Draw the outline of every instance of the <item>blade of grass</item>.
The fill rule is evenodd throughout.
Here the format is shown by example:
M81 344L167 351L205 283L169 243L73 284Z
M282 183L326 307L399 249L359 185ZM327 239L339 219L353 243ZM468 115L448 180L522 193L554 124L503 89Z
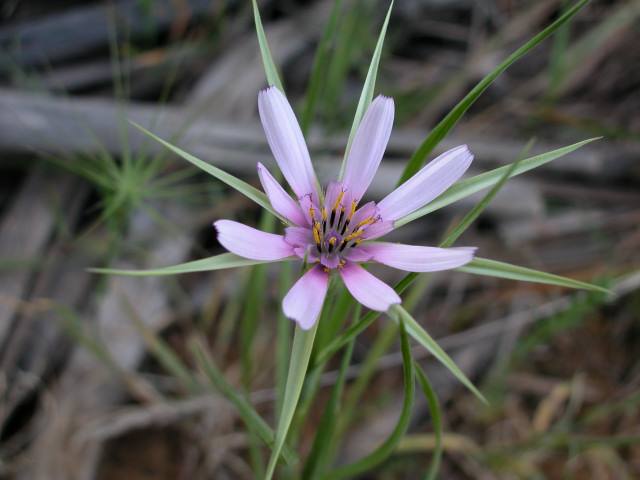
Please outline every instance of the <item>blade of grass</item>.
M450 247L455 241L478 217L504 185L514 172L515 168L519 165L523 158L533 145L533 140L530 140L525 146L518 159L507 167L500 179L484 198L464 217L445 239L441 242L440 247Z
M403 360L404 386L404 400L402 410L396 426L388 438L373 452L361 459L351 464L336 469L326 473L322 478L326 480L342 478L353 478L362 473L370 470L378 465L386 459L393 453L407 431L412 412L415 394L415 382L413 364L405 324L403 318L396 317L400 328L401 349Z
M316 102L319 97L321 88L325 79L328 66L330 42L336 31L342 5L342 0L335 0L330 18L325 30L316 50L314 61L309 79L309 85L306 93L306 97L300 120L300 126L303 134L306 134L314 114Z
M441 413L437 397L431 385L421 367L414 360L414 366L419 383L427 400L432 420L435 439L435 447L430 465L424 477L424 480L435 480L438 474L443 450L442 439L442 424Z
M94 273L107 274L133 276L158 276L217 270L256 265L275 262L271 260L257 260L247 259L231 253L225 253L216 256L162 268L142 270L127 270L103 268L91 268L87 270ZM293 257L289 257L281 260L288 260L293 259Z
M339 177L339 181L342 181L350 148L354 138L355 134L367 108L372 101L380 58L388 24L393 6L393 0L390 5L378 39L359 101L356 111L340 171Z
M397 228L425 215L497 183L514 164L509 164L459 182L453 185L437 198L425 206L408 215L397 220L393 225ZM511 178L559 158L597 139L593 138L576 143L572 145L523 160L515 167L509 177Z
M268 84L276 86L280 91L284 93L284 89L279 77L277 69L274 62L269 48L260 16L256 0L252 0L254 19L260 50L264 65L267 78Z
M514 280L556 285L565 287L595 291L606 293L611 293L606 288L552 274L510 264L476 257L473 261L466 265L454 270L469 273L490 276Z
M286 218L276 212L272 207L266 195L258 189L218 168L203 161L171 144L161 139L141 126L130 120L131 124L182 158L248 197L266 210L270 212L286 224L290 223Z
M304 382L318 324L318 321L310 330L305 331L296 325L292 351L282 411L279 418L275 440L265 476L265 480L271 480L275 470L277 460L285 443L286 438Z
M485 398L439 345L401 305L394 305L389 312L392 319L397 322L404 321L408 333L423 346L469 389L479 399L486 404L487 402Z
M353 338L347 345L338 371L338 375L326 405L324 411L311 451L307 459L301 478L304 480L315 480L319 479L327 463L330 458L329 454L334 441L335 430L337 425L339 409L346 381L346 374L351 361L355 340Z
M337 427L334 436L334 440L330 449L331 459L335 458L335 456L340 450L341 445L350 425L357 417L357 412L361 405L361 401L368 386L378 371L379 362L381 358L391 347L398 334L398 328L395 323L389 322L384 327L382 331L378 334L368 350L365 358L361 365L359 373L350 386L348 393L343 403ZM350 341L355 340L354 336Z
M268 448L273 448L276 436L273 431L260 415L256 411L246 398L241 395L227 382L222 373L212 359L202 341L195 339L191 339L188 346L196 364L215 388L237 408L238 412L248 428L262 440ZM279 452L282 458L287 465L293 465L299 462L299 458L293 450L286 445L282 445Z
M411 157L399 181L399 186L419 171L428 156L438 144L455 125L467 110L484 91L488 88L491 83L513 63L544 40L574 16L590 0L582 0L568 10L549 26L529 41L506 59L494 70L482 79L444 118L431 132L422 144Z

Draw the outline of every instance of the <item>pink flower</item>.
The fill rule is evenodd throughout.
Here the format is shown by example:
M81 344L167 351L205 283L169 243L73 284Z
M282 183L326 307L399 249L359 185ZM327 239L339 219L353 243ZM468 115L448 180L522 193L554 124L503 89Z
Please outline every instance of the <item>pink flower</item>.
M321 199L307 147L294 114L285 96L275 86L259 92L258 103L261 120L270 146L278 165L297 198L293 199L272 176L262 164L258 163L259 178L273 208L291 222L284 235L267 233L230 220L219 220L214 224L218 231L218 240L228 250L247 259L274 260L308 256L309 263L316 263L293 286L283 300L283 310L286 316L296 321L302 329L310 329L318 319L327 291L330 275L339 273L349 291L363 305L376 311L386 311L392 305L401 303L401 299L393 289L363 268L359 263L375 261L403 270L414 272L431 272L459 267L473 260L476 247L440 248L377 242L373 240L391 231L395 221L415 211L440 195L466 171L474 157L465 145L457 147L436 158L410 179L378 203L372 202L360 205L360 200L371 182L383 156L391 132L394 115L394 102L390 97L378 96L369 106L356 133L347 160L342 182L331 181Z

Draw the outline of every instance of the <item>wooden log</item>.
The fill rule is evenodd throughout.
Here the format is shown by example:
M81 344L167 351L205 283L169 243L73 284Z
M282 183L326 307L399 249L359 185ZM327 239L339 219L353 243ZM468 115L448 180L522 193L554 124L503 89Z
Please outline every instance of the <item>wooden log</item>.
M0 28L0 49L8 55L10 61L0 64L0 72L7 73L12 65L21 69L39 66L49 66L58 62L73 59L100 50L106 50L111 40L111 29L116 29L116 35L126 34L129 38L136 39L148 33L150 25L158 34L167 30L177 18L201 16L212 10L212 2L208 0L188 0L177 2L166 0L157 0L144 5L136 2L124 1L112 2L110 8L100 4L78 7L41 18L4 26Z

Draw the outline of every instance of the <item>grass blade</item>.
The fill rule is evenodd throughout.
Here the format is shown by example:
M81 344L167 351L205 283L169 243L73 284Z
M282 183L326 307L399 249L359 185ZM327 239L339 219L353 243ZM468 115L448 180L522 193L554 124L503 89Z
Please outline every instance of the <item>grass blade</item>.
M484 403L488 403L485 398L440 346L436 342L418 323L401 305L394 305L389 312L392 319L397 322L404 321L408 333L417 341L422 345L454 375L473 393Z
M555 285L572 288L596 291L606 293L611 293L606 288L552 274L514 265L493 260L485 259L476 257L473 261L466 265L455 270L459 271L469 273L515 280Z
M216 256L162 268L142 270L128 270L101 268L91 268L87 270L94 273L133 276L159 276L208 271L256 265L275 262L272 260L259 260L247 259L231 253L225 253ZM282 259L285 260L293 259L293 257Z
M490 171L459 182L453 185L437 198L423 207L408 215L397 220L394 224L396 228L408 223L429 213L468 196L485 188L491 187L501 180L507 171L512 168L513 163ZM576 143L572 145L520 161L508 178L524 173L563 156L597 139L593 138Z
M378 68L387 28L393 6L393 0L390 5L380 33L363 88L356 111L344 156L339 175L339 182L343 179L347 159L355 134L367 108L373 99L373 95Z
M449 235L441 242L440 247L450 247L455 241L477 218L500 190L513 173L515 169L520 163L523 157L530 149L533 143L532 139L527 144L517 160L510 165L496 184L478 204L463 218Z
M396 318L400 328L401 348L403 360L404 384L404 399L402 411L397 424L391 434L376 450L365 457L351 464L339 468L327 473L322 478L326 480L342 478L352 478L377 466L392 454L404 436L408 427L413 407L415 392L414 369L405 324L402 318Z
M314 326L306 332L296 325L295 333L283 403L282 411L279 417L275 440L264 480L271 480L275 470L277 460L284 445L296 408L304 382L318 324L317 321Z
M419 383L424 393L428 403L433 425L435 440L435 447L433 451L433 456L428 470L425 475L424 480L434 480L437 478L443 450L442 437L442 424L441 413L438 400L432 387L421 367L414 360L414 366Z
M455 125L467 110L484 91L488 88L491 83L513 63L544 40L574 16L590 0L582 0L574 6L568 10L553 23L529 41L506 59L493 71L481 80L444 118L431 132L422 144L411 157L399 182L401 184L418 172L428 156L438 144Z
M321 477L321 473L330 456L331 447L333 443L338 418L339 404L343 396L344 387L346 382L346 374L351 361L355 339L352 339L347 345L338 372L338 376L335 383L326 406L317 432L301 478L304 480L315 480Z
M129 122L134 126L176 154L192 164L243 194L274 215L286 224L290 223L286 218L276 212L272 207L266 195L262 192L249 184L230 174L218 168L203 161L158 137L141 126L132 121Z
M200 341L192 339L189 344L189 348L197 365L216 389L236 407L241 417L249 429L269 447L272 448L275 440L275 433L247 400L241 395L228 383L207 351L206 347ZM281 449L281 456L287 465L293 465L299 462L299 458L295 452L285 445Z
M269 49L267 41L261 20L256 0L252 0L254 19L260 50L265 69L267 80L269 85L274 85L284 93L284 89L279 77L278 72Z
M329 56L330 44L331 39L336 32L342 6L342 0L335 0L330 18L315 53L314 61L310 77L303 110L300 120L300 128L305 135L311 123L319 95L327 74Z

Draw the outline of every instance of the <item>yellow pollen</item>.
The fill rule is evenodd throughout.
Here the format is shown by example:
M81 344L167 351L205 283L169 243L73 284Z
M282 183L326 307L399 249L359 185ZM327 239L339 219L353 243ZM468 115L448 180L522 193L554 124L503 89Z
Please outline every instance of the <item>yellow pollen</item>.
M372 221L373 219L373 217L371 217L367 219L360 222L355 228L356 230L362 226Z
M357 204L356 202L352 202L351 209L351 210L347 219L347 220L351 220L355 212Z
M312 220L315 220L315 212L313 208L314 207L310 207L309 209L310 215Z
M321 243L320 234L318 229L314 227L313 231L314 237L315 240L318 245Z
M329 241L329 244L334 245L335 245L336 241L336 238L335 237L331 237Z
M360 231L355 232L346 237L345 241L347 241L347 242L361 235L362 235L363 231L360 230Z
M336 211L339 205L341 200L342 200L344 193L344 191L341 191L339 196L332 209L334 211Z
M323 267L324 272L326 273L330 273L330 271L327 267Z
M327 218L326 211L326 207L323 207L321 211L322 213L323 220L326 222Z
M357 238L354 244L356 245L359 244L362 240L362 238L358 238L358 240Z

